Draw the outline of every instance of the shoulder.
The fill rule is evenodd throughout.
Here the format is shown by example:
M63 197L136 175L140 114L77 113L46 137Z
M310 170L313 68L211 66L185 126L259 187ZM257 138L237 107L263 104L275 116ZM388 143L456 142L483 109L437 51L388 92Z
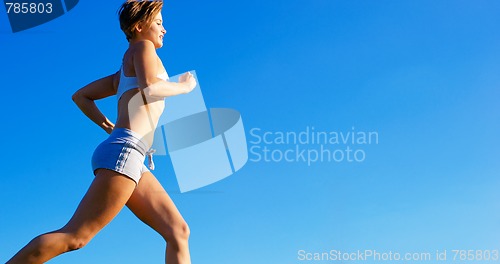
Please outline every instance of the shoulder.
M150 62L158 57L156 50L153 43L151 41L147 40L141 40L136 43L135 42L131 48L131 53L132 61L148 61Z

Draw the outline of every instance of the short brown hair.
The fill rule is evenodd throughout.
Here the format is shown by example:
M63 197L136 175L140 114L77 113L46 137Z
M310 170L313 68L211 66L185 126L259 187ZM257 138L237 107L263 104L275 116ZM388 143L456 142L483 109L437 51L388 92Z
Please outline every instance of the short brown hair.
M142 1L144 0L128 0L124 3L123 3L118 11L119 19L120 23L120 27L125 34L128 41L135 37L135 26L140 23L144 21L147 26L153 22L153 18L160 12L163 6L163 0Z

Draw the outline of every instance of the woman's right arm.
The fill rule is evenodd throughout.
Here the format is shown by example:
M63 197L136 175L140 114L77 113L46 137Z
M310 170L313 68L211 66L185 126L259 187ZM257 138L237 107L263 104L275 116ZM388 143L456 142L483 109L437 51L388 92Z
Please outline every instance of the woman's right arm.
M161 97L165 97L188 93L193 90L196 85L196 81L192 74L188 73L185 74L179 78L179 83L173 82L165 81L157 77L157 57L155 48L153 43L149 41L142 41L136 45L138 45L133 59L135 71L139 85L147 96Z
M115 95L119 76L117 71L117 73L108 76L95 81L85 86L77 91L72 95L72 99L75 103L85 115L95 123L102 128L109 134L114 129L114 125L97 107L94 101L110 96Z

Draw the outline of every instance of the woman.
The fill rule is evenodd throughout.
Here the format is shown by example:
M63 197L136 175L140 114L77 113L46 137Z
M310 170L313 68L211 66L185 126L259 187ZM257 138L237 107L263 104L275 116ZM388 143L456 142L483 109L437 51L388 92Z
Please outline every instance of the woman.
M154 176L143 164L153 139L153 132L164 107L164 97L190 92L197 85L194 78L189 72L182 75L177 83L167 81L168 77L161 61L155 51L163 45L163 37L166 32L162 25L161 9L164 4L160 1L133 1L129 0L122 5L119 11L120 25L129 42L129 47L124 55L121 69L114 74L93 82L77 91L72 98L81 110L94 122L111 135L95 149L92 159L92 165L95 178L73 216L65 226L58 230L41 235L35 238L6 263L43 263L63 253L82 248L107 224L114 218L125 205L140 219L160 234L167 241L166 263L191 263L188 245L189 228L166 192ZM93 101L116 94L118 101L118 115L116 125L109 121L96 106Z

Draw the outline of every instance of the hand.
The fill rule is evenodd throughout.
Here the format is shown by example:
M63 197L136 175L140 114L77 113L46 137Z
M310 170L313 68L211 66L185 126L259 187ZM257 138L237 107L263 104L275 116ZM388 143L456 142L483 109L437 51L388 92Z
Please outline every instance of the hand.
M196 80L193 75L189 72L187 72L185 73L179 77L179 83L181 83L185 85L185 91L183 92L187 93L191 92L196 86Z
M106 133L111 134L111 133L114 128L114 126L112 127L106 127L105 129Z
M115 124L114 124L106 118L105 119L105 120L101 126L106 132L106 133L110 134L114 128L115 126Z

